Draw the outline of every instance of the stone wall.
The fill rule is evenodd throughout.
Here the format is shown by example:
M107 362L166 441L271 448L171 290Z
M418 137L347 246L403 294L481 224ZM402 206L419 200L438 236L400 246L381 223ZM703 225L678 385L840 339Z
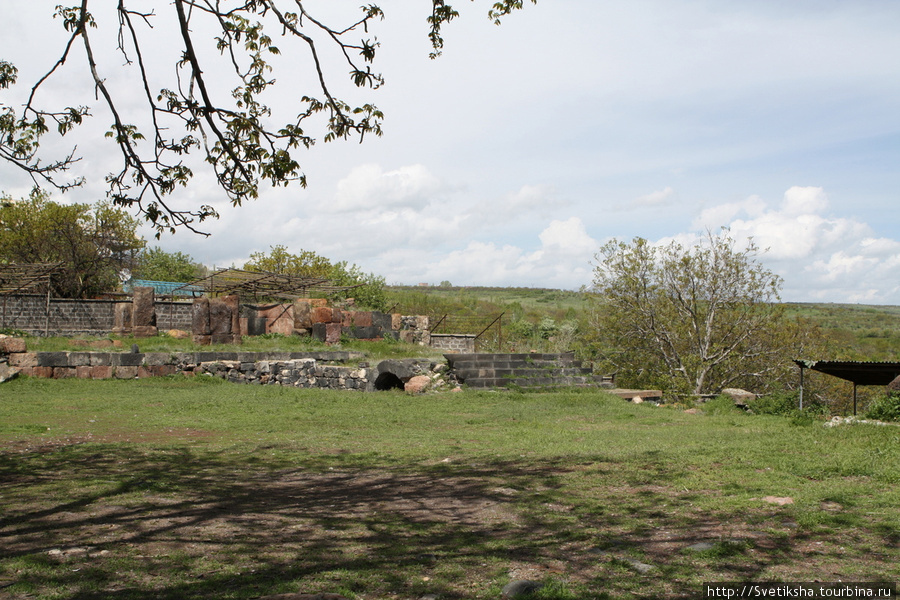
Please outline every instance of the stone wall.
M430 336L431 347L448 352L457 353L475 353L476 334L432 334Z
M21 295L0 297L0 327L19 330L33 336L46 336L106 335L113 331L115 324L115 305L121 303L114 300L78 300L51 298L48 307L47 297L38 295ZM157 324L160 330L177 329L190 330L191 303L187 302L156 301Z
M307 389L328 389L370 391L394 388L406 389L411 380L425 378L427 384L417 390L450 385L443 378L447 366L420 359L387 360L371 366L362 353L346 351L310 352L193 352L176 353L156 352L147 353L109 352L27 352L24 341L16 338L0 338L0 382L20 374L35 377L61 379L71 378L92 379L131 379L174 375L218 377L234 383L289 386ZM386 380L395 385L385 385Z
M219 377L235 383L367 391L399 388L418 393L427 389L451 389L462 383L473 388L498 388L613 387L612 379L593 374L591 368L574 359L573 353L555 354L445 354L447 364L417 359L388 359L371 366L363 353L346 351L304 352L158 352L154 353L102 352L28 352L24 340L0 336L0 382L20 374L43 378L129 379L180 374L187 376L205 375Z
M499 353L449 353L444 355L457 380L471 388L532 388L587 387L614 387L612 378L594 374L592 368L575 359L574 353L569 352L558 354L545 354L537 353L521 354Z

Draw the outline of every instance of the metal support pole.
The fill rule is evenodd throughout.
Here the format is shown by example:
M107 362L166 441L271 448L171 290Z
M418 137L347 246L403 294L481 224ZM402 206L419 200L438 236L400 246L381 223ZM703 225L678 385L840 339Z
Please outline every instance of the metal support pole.
M799 408L802 412L803 408L804 383L804 368L802 364L800 366L800 377L799 400Z
M854 381L853 388L853 415L856 416L857 414L857 385Z

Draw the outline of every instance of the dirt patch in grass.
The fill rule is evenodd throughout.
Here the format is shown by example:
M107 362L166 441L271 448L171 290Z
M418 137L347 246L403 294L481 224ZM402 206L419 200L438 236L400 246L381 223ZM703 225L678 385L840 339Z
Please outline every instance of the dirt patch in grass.
M795 507L754 506L738 514L711 514L691 506L697 495L662 485L602 485L606 469L595 469L598 485L589 492L576 491L567 478L583 472L560 463L475 462L358 469L341 467L338 461L271 468L261 460L221 453L197 454L183 448L146 451L127 445L66 444L62 440L40 447L8 447L0 520L0 581L10 598L66 597L71 598L251 598L279 592L337 592L363 600L379 598L416 599L432 593L445 600L496 598L503 583L520 578L562 581L584 599L629 597L694 598L704 580L879 578L896 572L897 549L885 546L874 532L857 527L851 535L800 528L791 520Z

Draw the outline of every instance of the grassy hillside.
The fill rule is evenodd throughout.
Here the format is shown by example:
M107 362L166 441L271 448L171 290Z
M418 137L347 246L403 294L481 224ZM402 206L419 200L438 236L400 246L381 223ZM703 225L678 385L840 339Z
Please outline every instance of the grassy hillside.
M459 333L478 332L499 315L503 313L504 343L512 350L521 350L528 346L536 350L550 350L550 338L558 334L559 326L565 323L577 325L579 331L575 338L582 338L589 327L590 302L585 294L575 291L535 288L522 288L411 286L395 286L387 288L392 309L408 314L426 314L436 319L448 314L458 319L451 322ZM819 327L828 341L828 356L810 358L889 361L900 360L900 306L886 306L822 303L785 303L788 316L805 320L811 326ZM541 332L541 322L546 326Z

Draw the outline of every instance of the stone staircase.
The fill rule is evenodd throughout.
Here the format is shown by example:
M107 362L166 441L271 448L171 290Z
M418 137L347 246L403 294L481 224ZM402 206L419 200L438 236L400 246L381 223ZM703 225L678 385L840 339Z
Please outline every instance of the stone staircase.
M444 355L451 371L459 382L471 388L548 388L571 387L594 387L613 388L613 377L594 375L590 367L582 366L581 361L575 360L574 352L558 354L541 354L457 353Z

